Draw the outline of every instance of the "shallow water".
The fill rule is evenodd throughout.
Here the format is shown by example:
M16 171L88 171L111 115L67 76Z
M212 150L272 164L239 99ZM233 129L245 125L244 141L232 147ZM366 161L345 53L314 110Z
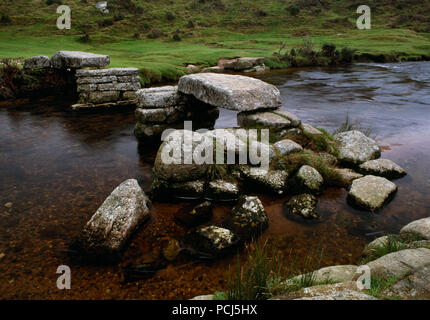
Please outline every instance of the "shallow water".
M150 145L139 145L133 135L134 112L78 115L65 110L70 103L57 98L39 101L22 100L12 103L0 103L0 252L6 255L0 259L0 298L40 299L44 298L67 299L71 298L120 299L125 298L158 299L187 298L225 288L228 266L234 262L234 258L227 258L221 261L201 263L182 257L149 279L123 284L121 268L129 263L133 264L157 259L161 249L170 238L178 239L188 231L174 223L173 214L188 203L154 203L152 219L135 236L125 254L122 264L111 266L84 266L69 260L64 251L109 193L121 182L132 177L137 178L144 190L149 192L152 178L152 165L157 148ZM276 244L288 263L288 254L306 255L312 248L320 247L324 250L322 265L357 263L363 248L375 232L396 232L409 221L428 216L430 212L428 193L430 189L430 62L396 64L359 64L344 68L317 68L270 72L258 77L278 86L282 92L285 108L301 117L303 121L331 131L339 127L347 115L353 120L358 120L365 127L370 127L383 149L383 157L394 160L407 170L408 176L395 182L400 188L394 200L378 214L363 212L350 208L346 203L346 189L329 189L318 199L323 221L318 224L306 224L294 222L284 217L282 207L286 199L260 196L268 212L271 223L263 237ZM72 290L61 291L56 288L56 267L63 264L70 265L72 272ZM222 111L216 127L236 126L235 112ZM224 204L217 207L212 223L221 223L232 205Z

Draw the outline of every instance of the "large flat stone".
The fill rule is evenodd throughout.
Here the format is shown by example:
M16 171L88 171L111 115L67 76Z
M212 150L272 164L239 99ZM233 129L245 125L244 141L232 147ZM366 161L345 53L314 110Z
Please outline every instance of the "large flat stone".
M377 159L375 160L370 160L364 163L359 166L359 170L361 173L385 177L385 178L390 179L400 178L406 174L405 170L398 165L392 161L387 159Z
M93 67L100 68L109 65L110 61L110 57L107 55L95 54L86 52L74 51L59 51L55 53L51 59L51 63L52 67L60 69L72 68L77 69L88 67Z
M184 76L179 79L178 90L183 93L192 95L199 100L214 106L239 111L251 111L253 110L279 108L281 104L281 98L279 90L274 86L257 79L236 75L230 75L210 73L201 73Z
M385 178L369 175L362 178L357 179L353 181L350 190L348 194L348 200L354 204L364 209L372 211L376 211L380 209L386 203L387 203L397 190L397 186L393 183Z

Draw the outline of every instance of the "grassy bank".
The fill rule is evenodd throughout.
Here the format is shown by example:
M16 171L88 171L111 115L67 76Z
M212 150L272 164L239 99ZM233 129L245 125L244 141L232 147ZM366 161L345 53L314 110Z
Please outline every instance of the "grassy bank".
M358 5L352 0L336 1L321 1L301 0L287 1L275 0L263 1L179 0L174 2L161 0L153 3L145 1L109 1L110 14L102 14L93 7L96 1L63 1L72 9L72 30L57 30L55 23L57 17L56 8L61 1L28 1L18 0L11 4L6 1L0 1L0 58L21 57L26 58L36 55L51 55L59 50L78 50L109 54L111 58L111 66L129 66L141 69L144 79L151 82L175 80L185 72L185 66L190 63L204 66L215 65L219 58L243 56L263 56L270 58L281 49L281 42L286 46L281 50L286 52L299 47L305 38L310 39L318 51L324 43L334 43L338 48L347 47L357 49L356 54L365 58L380 56L389 61L418 60L430 55L430 29L425 14L430 12L430 2L426 1L418 6L410 1L369 1L372 12L372 30L358 30L354 24L359 15L355 11ZM269 60L270 67L284 67L287 65ZM291 10L292 6L298 8L298 12Z

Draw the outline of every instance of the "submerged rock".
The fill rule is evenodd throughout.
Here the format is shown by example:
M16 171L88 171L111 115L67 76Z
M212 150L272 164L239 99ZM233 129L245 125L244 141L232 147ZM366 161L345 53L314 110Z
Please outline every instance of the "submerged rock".
M369 175L362 178L357 179L353 181L350 190L348 194L348 201L357 206L363 209L372 211L376 211L382 208L390 199L397 191L397 186L393 183L385 178Z
M232 208L230 215L227 221L227 227L228 227L240 236L243 240L247 240L261 233L268 225L268 217L266 213L263 205L258 197L254 196L242 196L239 200L237 204Z
M237 181L218 179L209 182L208 191L208 195L207 195L210 199L219 200L235 200L239 198L240 192L240 187Z
M175 215L175 220L176 220L185 225L190 227L194 227L207 222L212 218L212 211L213 209L211 201L206 201L199 204L192 207L193 208L186 207L179 210Z
M394 277L401 278L422 267L430 264L430 249L424 248L419 248L417 249L407 249L390 253L366 264L370 268L372 277L384 277L382 278Z
M339 155L338 157L340 161L350 165L358 165L370 160L372 160L380 157L381 151L377 143L376 142L359 131L354 130L352 131L344 132L334 135L335 140L338 144L339 151Z
M110 58L108 55L104 55L85 52L75 51L59 51L55 53L51 59L51 63L52 67L59 69L65 69L69 68L78 69L89 67L101 68L107 66L110 62Z
M127 241L135 230L144 222L150 218L150 201L141 188L135 179L129 179L120 184L106 199L101 206L86 224L77 240L72 246L87 256L92 256L97 257L103 260L113 260L117 258Z
M287 171L279 170L272 170L247 166L244 165L239 167L240 172L241 170L241 175L244 179L246 181L257 183L257 186L270 191L276 194L280 195L284 194L285 189L286 191L289 176Z
M401 229L400 234L402 236L406 236L410 234L418 235L424 239L430 240L430 217L426 218L425 218L414 221L408 224Z
M185 236L184 242L192 247L196 250L204 253L208 253L212 255L217 256L223 255L229 253L237 245L239 241L239 237L231 231L227 229L215 226L209 226L207 227L199 228L199 229Z
M195 96L195 98L213 106L239 111L248 111L262 109L278 108L281 104L281 98L279 90L274 86L257 79L236 75L230 75L210 73L200 73L181 77L178 84L178 90L183 93Z
M307 165L303 165L298 171L295 178L297 184L300 190L307 191L311 193L318 193L320 192L324 182L324 180L320 173L314 168Z
M393 179L402 177L406 174L405 170L398 165L392 161L387 159L379 159L375 160L371 160L364 163L359 166L359 171L364 174L371 175L381 176L389 179Z
M315 196L308 194L300 194L302 195L293 196L286 204L286 208L289 213L296 216L300 216L306 219L318 219L319 215L317 211L317 199Z

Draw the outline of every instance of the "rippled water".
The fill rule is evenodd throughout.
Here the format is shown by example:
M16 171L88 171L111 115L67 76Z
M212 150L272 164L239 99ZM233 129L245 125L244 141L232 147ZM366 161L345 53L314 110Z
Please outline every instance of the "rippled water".
M5 253L0 260L0 298L85 298L140 298L144 299L165 298L187 298L225 288L226 271L234 259L230 258L212 263L196 263L183 257L149 279L123 285L120 268L128 263L139 263L158 258L160 249L170 238L180 238L187 230L173 223L173 213L188 203L154 203L152 220L137 233L124 257L124 262L118 265L101 267L79 265L69 260L64 252L70 242L111 191L126 178L135 177L147 192L150 188L156 146L138 144L133 135L134 112L78 115L67 111L68 102L56 99L37 101L24 100L0 104L0 254ZM346 189L329 189L318 200L324 222L307 226L284 218L282 206L286 199L261 196L272 222L263 237L270 239L285 253L305 254L311 247L320 246L325 250L322 265L356 263L365 244L375 232L396 232L409 221L430 215L430 202L428 195L430 188L430 62L395 64L359 64L344 68L319 68L269 72L259 77L278 86L282 92L285 108L301 117L303 121L333 131L344 121L346 116L358 121L365 127L371 127L378 141L383 147L383 156L397 162L408 171L408 176L395 182L400 186L396 198L378 215L352 209L346 203ZM61 291L56 288L56 267L66 263L72 267L72 290ZM222 111L216 127L236 126L235 112ZM231 208L227 203L216 208L213 223L220 223Z

